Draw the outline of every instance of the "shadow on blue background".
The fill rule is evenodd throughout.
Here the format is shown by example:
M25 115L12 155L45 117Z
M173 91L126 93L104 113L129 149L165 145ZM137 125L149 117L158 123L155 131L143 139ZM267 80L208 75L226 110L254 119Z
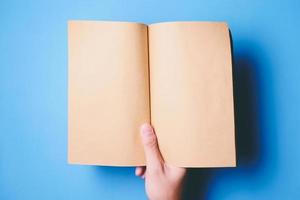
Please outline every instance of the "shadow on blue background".
M264 167L264 163L268 161L267 152L269 149L262 131L261 124L261 113L260 103L261 99L260 90L260 81L259 68L260 70L259 61L255 57L251 51L238 52L234 52L232 36L230 33L231 39L231 43L233 67L234 98L235 120L236 140L237 168L219 169L189 169L186 180L186 184L184 190L184 199L207 199L209 196L210 188L212 185L213 179L219 175L218 173L227 174L230 176L252 176L255 174L259 174ZM273 135L273 139L272 142L274 142L276 135Z

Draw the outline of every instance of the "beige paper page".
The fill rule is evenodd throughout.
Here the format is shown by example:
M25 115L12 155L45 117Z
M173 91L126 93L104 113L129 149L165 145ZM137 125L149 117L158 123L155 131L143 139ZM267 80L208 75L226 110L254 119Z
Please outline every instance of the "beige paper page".
M99 165L113 165L117 166L140 165L144 164L144 153L140 142L139 129L141 124L150 121L148 66L147 26L135 23L113 22L79 21L70 21L68 25L69 49L69 114L69 134L68 155L69 163Z
M171 23L164 23L154 24L149 26L149 50L150 72L151 120L156 132L159 142L159 147L166 162L179 166L188 167L223 167L236 165L235 152L234 119L233 99L232 70L230 43L229 32L226 23L184 22Z

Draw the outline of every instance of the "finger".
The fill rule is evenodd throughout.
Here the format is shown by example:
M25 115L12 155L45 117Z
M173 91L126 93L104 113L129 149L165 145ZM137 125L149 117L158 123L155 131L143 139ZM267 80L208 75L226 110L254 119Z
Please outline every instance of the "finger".
M179 178L179 179L183 178L186 174L187 173L187 169L186 168L173 166L174 165L165 164L165 168L168 168L164 171L171 174L170 175L170 176Z
M136 167L135 171L135 175L141 177L144 175L146 167L144 166L140 166Z
M184 177L186 173L186 168L178 167L175 168L177 169L173 169L173 173L178 177Z
M159 150L157 139L157 138L152 127L148 124L146 123L147 124L143 124L141 128L141 133L142 141L145 153L147 169L151 170L152 169L162 169L163 163L163 159Z
M135 172L136 177L137 176L141 176L142 171L142 167L138 166L137 168L136 166Z

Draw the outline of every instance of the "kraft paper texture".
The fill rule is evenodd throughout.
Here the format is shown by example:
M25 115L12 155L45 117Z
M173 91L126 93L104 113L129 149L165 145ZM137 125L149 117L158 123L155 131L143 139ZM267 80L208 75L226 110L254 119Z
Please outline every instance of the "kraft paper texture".
M91 21L70 21L68 25L69 76L68 85L68 155L69 163L79 164L119 166L136 166L145 165L145 160L139 132L140 126L147 121L153 125L157 135L160 149L165 162L182 167L231 167L236 165L233 96L231 53L229 32L226 23L210 22L170 22L154 24L148 26L140 23Z

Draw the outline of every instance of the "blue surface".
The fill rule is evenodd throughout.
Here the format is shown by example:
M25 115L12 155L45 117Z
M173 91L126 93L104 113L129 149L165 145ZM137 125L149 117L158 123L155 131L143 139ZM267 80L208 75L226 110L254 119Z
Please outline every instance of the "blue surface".
M204 1L188 0L182 1L102 0L86 1L30 0L25 1L1 0L0 6L0 199L75 199L145 199L143 181L135 177L133 168L120 168L81 166L72 166L67 163L67 19L83 19L137 21L148 23L179 20L199 20L228 21L233 37L234 57L235 97L236 105L238 160L239 167L234 169L194 170L190 172L186 194L187 198L224 199L300 199L300 158L299 154L300 138L300 89L300 49L300 1L263 1L259 0L245 1Z

